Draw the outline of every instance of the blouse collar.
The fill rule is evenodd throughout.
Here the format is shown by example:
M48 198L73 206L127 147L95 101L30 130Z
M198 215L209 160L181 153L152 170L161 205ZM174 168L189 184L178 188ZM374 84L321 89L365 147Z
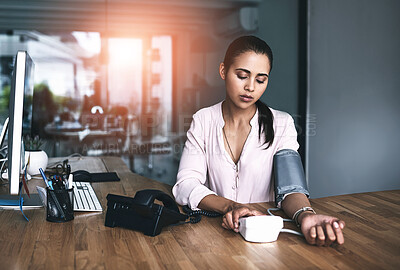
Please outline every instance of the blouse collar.
M221 102L217 104L218 116L218 124L223 128L225 124L225 122L223 118L222 109L222 105L223 101L221 101ZM251 126L254 127L257 125L258 117L258 107L253 117L251 118L250 123Z

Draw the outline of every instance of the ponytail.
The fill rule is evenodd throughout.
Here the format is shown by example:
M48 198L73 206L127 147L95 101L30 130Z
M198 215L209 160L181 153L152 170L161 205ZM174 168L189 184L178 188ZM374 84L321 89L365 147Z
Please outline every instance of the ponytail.
M268 143L268 146L264 149L268 149L272 144L274 140L273 118L273 116L272 112L266 104L259 100L257 100L255 104L256 104L258 111L258 116L259 130L258 134L259 136L259 140L261 140L261 134L264 133L265 140L263 144L263 145L267 143Z

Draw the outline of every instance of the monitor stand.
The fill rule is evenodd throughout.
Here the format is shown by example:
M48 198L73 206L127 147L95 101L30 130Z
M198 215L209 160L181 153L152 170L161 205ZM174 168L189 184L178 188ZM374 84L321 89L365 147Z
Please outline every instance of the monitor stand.
M0 195L0 209L19 209L19 195L1 194ZM23 209L36 208L42 207L43 205L42 201L38 193L33 193L29 196L26 194L22 194L23 200ZM7 169L3 172L2 177L4 179L8 179ZM27 175L27 180L31 179L31 175Z

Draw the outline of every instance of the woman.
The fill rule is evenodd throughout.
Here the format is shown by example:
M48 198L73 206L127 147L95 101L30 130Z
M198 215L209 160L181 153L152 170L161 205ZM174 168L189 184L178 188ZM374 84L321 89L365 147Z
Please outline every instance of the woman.
M274 153L285 148L297 151L299 146L293 120L289 114L271 109L259 100L266 89L273 62L272 51L264 41L254 36L244 36L233 41L228 48L223 63L220 64L219 71L221 78L225 81L226 97L224 101L213 106L199 110L193 117L181 159L176 183L172 190L178 204L187 205L193 209L201 209L215 211L223 214L223 227L238 232L238 219L243 216L262 215L263 213L243 204L270 201L274 200L274 184L271 180ZM344 241L342 230L346 224L334 217L315 214L305 194L298 192L286 194L280 206L289 217L295 216L308 243L327 246L335 242L341 245Z

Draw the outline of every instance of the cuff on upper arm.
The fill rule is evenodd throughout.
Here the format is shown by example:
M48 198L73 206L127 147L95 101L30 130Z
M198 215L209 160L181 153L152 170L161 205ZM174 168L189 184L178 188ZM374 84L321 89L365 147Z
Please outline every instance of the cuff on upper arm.
M309 193L307 189L302 186L294 185L290 185L292 186L289 186L284 189L282 189L276 193L275 198L276 205L280 208L281 203L286 197L288 195L295 193L300 193L304 194L308 197L309 197Z
M282 197L282 199L276 202L276 206L279 208L282 208L282 205L281 205L283 201L284 201L287 196L293 194L298 193L305 194L301 192L291 192L284 194ZM306 193L307 197L308 197L308 196Z
M277 206L280 206L284 198L291 193L302 193L309 197L309 193L308 189L300 156L296 151L289 149L285 149L277 152L274 156L274 168L275 190L275 201Z

